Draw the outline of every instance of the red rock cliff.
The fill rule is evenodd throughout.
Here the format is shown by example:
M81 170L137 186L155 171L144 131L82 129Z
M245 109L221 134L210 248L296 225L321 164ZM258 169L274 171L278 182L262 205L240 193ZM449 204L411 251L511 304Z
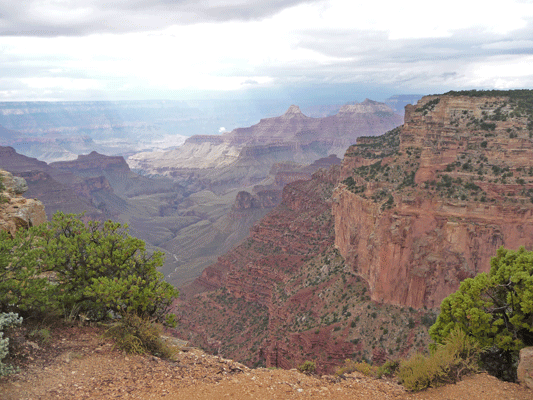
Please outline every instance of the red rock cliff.
M508 96L482 96L471 96L454 94L423 97L416 106L407 106L404 126L378 139L368 138L351 147L346 154L341 175L344 180L334 194L335 244L352 268L369 283L371 298L376 301L414 307L437 307L445 296L456 290L463 279L490 269L489 260L500 246L515 249L520 246L533 247L533 144L523 101L512 94Z

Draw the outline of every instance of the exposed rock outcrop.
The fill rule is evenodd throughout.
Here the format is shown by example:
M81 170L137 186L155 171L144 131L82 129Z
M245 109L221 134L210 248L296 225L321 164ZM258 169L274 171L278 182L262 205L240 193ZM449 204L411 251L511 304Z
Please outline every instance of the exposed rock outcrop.
M367 358L379 362L390 356L404 355L427 344L427 327L435 317L431 312L410 310L384 305L378 305L370 301L367 284L344 264L344 260L334 248L334 228L329 199L337 181L339 167L332 167L329 171L321 170L314 174L312 180L295 182L284 187L282 202L253 228L249 239L223 256L213 265L205 269L199 278L181 291L177 310L180 320L179 328L184 338L190 339L192 343L252 365L293 368L307 360L315 360L320 373L331 372L347 358ZM253 198L250 194L244 196L251 202Z
M27 228L39 225L46 221L46 215L44 207L40 201L32 199L27 199L21 196L27 189L27 185L23 178L15 177L9 172L0 169L0 230L7 231L14 235L17 230L21 228Z
M517 370L517 377L519 382L528 388L533 389L533 347L526 347L520 350L519 358L519 362Z
M236 210L244 210L254 208L271 208L276 206L280 202L281 198L281 191L271 190L260 191L257 195L252 195L251 193L244 191L240 191L237 195L233 209Z
M415 106L406 106L405 125L379 138L363 138L348 150L343 162L342 183L334 194L335 244L355 272L369 282L372 300L414 307L437 307L443 298L457 289L461 280L490 269L490 259L501 245L514 249L520 246L533 247L533 142L523 99L517 93L507 92L496 96L489 93L483 95L453 94L425 97Z
M119 172L126 173L130 172L130 169L123 157L119 156L109 156L101 154L93 150L91 153L84 155L79 155L76 160L56 162L50 164L50 166L61 170L66 170L70 171L74 170L78 172L100 171L108 169L113 169Z
M406 124L379 137L364 137L348 149L340 171L319 172L309 181L297 181L285 187L281 204L254 227L250 239L222 257L185 290L179 310L182 330L195 342L250 364L291 367L306 359L314 359L326 371L339 364L343 357L373 359L377 364L389 357L404 356L414 349L423 348L429 339L426 328L433 324L437 307L445 296L456 290L462 280L490 268L490 259L499 247L533 247L533 94L529 91L496 93L455 93L426 97L406 109ZM244 195L246 204L253 205L253 195ZM284 172L284 164L279 164L279 173Z

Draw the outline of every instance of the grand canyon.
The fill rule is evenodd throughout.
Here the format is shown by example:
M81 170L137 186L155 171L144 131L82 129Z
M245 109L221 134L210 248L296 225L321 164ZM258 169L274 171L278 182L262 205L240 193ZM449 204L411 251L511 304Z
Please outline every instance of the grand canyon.
M114 219L128 224L132 233L168 255L163 270L166 279L181 289L174 306L179 325L171 334L218 357L230 358L251 367L294 368L311 359L321 374L330 374L348 358L378 364L426 350L430 340L427 329L435 322L441 300L458 288L461 281L490 269L490 259L501 246L512 249L533 247L533 198L532 109L529 91L474 91L425 96L415 104L406 106L403 118L386 105L369 100L340 107L336 114L320 118L307 117L294 105L279 117L267 118L254 125L218 135L191 136L182 146L164 151L143 152L128 156L107 156L94 151L71 160L48 163L20 154L13 147L0 147L0 166L5 180L25 178L28 187L9 191L19 206L3 206L2 230L12 230L44 221L43 203L49 217L56 211L85 212L85 219ZM20 200L20 192L28 190L25 195L43 201Z
M47 399L292 399L531 400L533 396L533 35L533 0L509 0L502 4L458 1L439 3L336 0L163 0L0 1L1 74L0 82L0 400Z
M284 187L281 204L253 227L250 238L207 268L195 282L184 288L177 306L182 334L206 348L253 365L293 367L311 358L326 372L346 358L367 359L375 362L407 354L427 345L427 329L433 322L441 300L457 289L460 282L490 268L490 258L500 246L516 249L520 246L532 247L532 211L531 116L527 92L452 93L424 97L415 105L407 105L404 125L378 137L363 137L347 150L341 165L315 173L310 181L298 181Z

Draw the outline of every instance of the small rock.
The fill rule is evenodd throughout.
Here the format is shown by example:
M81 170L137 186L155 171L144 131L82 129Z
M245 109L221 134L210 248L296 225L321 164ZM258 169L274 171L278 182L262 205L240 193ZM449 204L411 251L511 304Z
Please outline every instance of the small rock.
M521 384L533 390L533 347L527 347L520 350L519 357L519 362L517 370L517 374L518 380Z
M27 345L31 346L33 349L38 350L40 349L39 345L37 343L30 341L26 341Z

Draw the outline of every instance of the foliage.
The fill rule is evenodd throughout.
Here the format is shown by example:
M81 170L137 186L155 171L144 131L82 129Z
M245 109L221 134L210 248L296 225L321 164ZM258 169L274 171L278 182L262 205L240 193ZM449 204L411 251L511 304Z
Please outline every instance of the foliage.
M425 115L429 112L427 111L432 111L435 107L440 101L440 98L435 98L435 99L428 101L424 106L420 107L415 110L417 112L423 112L424 116Z
M308 374L312 374L316 372L316 366L315 362L309 361L305 361L305 362L297 367L297 368L300 372Z
M168 345L161 337L162 329L160 325L154 323L148 318L140 316L134 313L125 313L120 320L115 321L106 332L106 336L113 338L115 340L115 344L118 348L131 354L144 354L148 352L154 355L164 358L169 359L173 358L177 350Z
M533 252L528 252L522 247L517 251L500 248L496 256L492 258L490 274L483 273L462 282L458 291L443 300L439 317L428 333L438 343L443 343L453 330L459 328L474 338L483 348L489 348L484 367L491 373L501 378L513 380L514 376L507 373L516 369L515 363L520 349L533 344Z
M40 327L42 328L37 328L33 330L28 335L34 339L37 339L40 343L44 344L48 343L51 339L51 333L50 329L45 327Z
M32 312L52 309L61 312L68 317L76 317L80 312L94 320L102 320L118 314L134 313L162 322L178 291L163 280L163 275L156 270L164 261L160 251L148 256L143 241L128 235L127 227L111 221L103 222L91 221L84 223L81 215L59 213L55 214L52 221L45 225L18 232L16 237L11 239L4 233L0 245L0 302L1 310Z
M35 312L44 312L52 307L50 296L54 288L42 274L45 272L41 264L43 250L39 236L39 228L32 228L31 231L19 230L13 238L6 232L0 232L0 312L15 311L24 314Z
M11 313L0 313L0 377L8 374L14 372L15 369L11 366L5 364L1 361L9 354L9 338L3 338L4 334L4 330L15 325L20 325L22 322L22 318L17 315L19 314Z
M415 391L422 390L429 387L434 387L449 383L454 383L461 379L461 377L478 370L479 360L482 349L479 343L460 329L455 329L445 338L442 344L437 344L429 357L422 354L418 353L409 359L401 362L398 371L398 377L400 381L407 389Z

